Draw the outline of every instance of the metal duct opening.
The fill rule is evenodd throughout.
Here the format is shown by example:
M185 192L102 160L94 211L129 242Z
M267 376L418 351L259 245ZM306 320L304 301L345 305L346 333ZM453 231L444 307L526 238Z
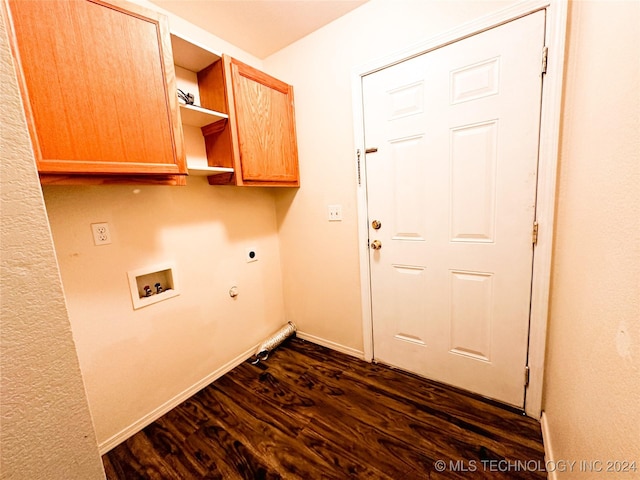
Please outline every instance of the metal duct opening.
M286 339L295 334L297 327L293 322L289 321L289 322L261 343L257 348L255 356L256 357L252 364L256 364L262 361L267 360L269 353L283 343Z

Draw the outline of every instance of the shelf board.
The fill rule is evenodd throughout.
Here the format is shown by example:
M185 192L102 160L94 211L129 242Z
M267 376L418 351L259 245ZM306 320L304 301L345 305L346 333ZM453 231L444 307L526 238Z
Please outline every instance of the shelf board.
M197 43L187 39L175 33L171 33L171 43L174 60L174 64L196 73L219 60L222 55L213 51Z
M190 126L201 127L211 124L224 119L228 119L228 115L226 114L206 109L198 106L192 105L180 104L181 115L182 123Z
M196 176L210 176L228 173L233 173L235 169L224 167L216 167L194 166L188 166L188 171L189 175Z

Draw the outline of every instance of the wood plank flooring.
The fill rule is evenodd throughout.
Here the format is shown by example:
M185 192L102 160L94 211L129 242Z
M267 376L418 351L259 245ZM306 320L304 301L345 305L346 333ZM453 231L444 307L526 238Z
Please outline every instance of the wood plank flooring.
M380 365L370 364L294 337L274 351L267 361L256 365L246 361L102 457L108 480L163 479L333 479L359 478L385 479L546 479L540 424L518 412L430 381Z

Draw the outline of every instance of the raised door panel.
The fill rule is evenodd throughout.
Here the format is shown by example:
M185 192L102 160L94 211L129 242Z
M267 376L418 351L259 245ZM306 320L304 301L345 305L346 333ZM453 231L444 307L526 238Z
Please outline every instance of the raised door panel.
M15 42L22 73L23 93L40 174L84 174L173 175L186 173L182 135L175 92L175 80L167 20L163 15L126 3L108 3L95 0L72 1L64 0L37 1L21 0L8 0Z
M385 68L363 77L363 113L365 146L372 148L366 156L367 209L371 218L381 221L380 229L370 228L369 237L383 246L370 252L372 322L375 358L382 362L521 408L525 401L524 369L527 363L532 264L534 252L530 234L535 217L541 90L540 58L545 36L545 11L537 12Z
M263 184L297 186L299 182L297 148L293 102L293 90L291 86L238 61L231 59L230 63L239 153L240 155L241 177L236 181L240 184Z

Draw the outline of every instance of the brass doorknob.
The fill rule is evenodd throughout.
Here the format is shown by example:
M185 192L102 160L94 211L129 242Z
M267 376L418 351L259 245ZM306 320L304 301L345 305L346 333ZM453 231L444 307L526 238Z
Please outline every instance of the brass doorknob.
M373 220L371 224L372 228L376 230L380 229L381 227L381 222L378 220Z
M378 240L374 240L373 242L372 240L371 247L372 249L377 250L381 249L382 245L382 243Z

